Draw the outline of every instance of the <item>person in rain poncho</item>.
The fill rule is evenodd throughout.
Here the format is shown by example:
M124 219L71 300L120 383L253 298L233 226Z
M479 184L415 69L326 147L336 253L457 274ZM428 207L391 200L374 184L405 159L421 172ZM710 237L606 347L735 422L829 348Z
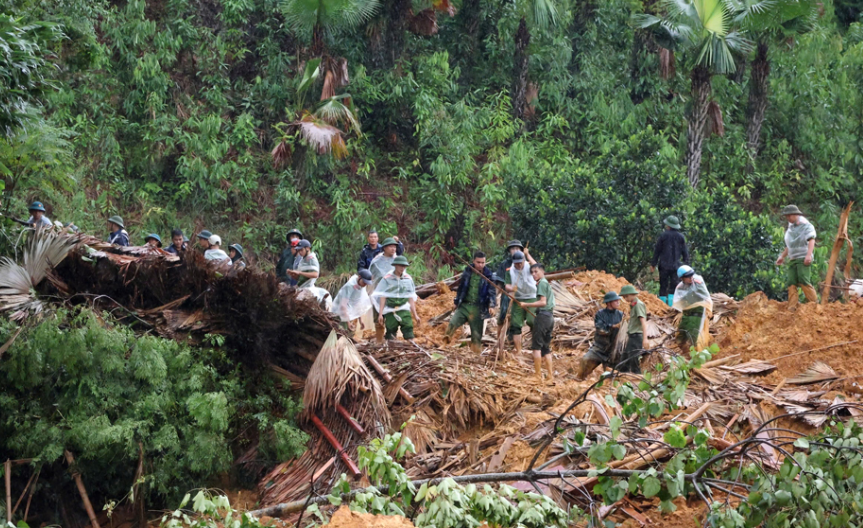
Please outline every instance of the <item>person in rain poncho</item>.
M383 252L383 246L378 244L379 236L376 229L371 229L368 234L368 244L365 245L361 251L357 266L357 271L364 269L368 269L375 257ZM404 245L399 241L398 237L395 236L390 238L396 242L397 247L396 252L397 255L402 255L404 252Z
M788 223L784 238L786 247L775 263L780 266L787 262L788 305L790 311L796 311L798 300L798 286L802 290L808 302L817 303L817 295L812 283L811 270L815 241L817 235L814 226L804 217L796 205L790 205L781 210Z
M383 251L374 258L369 266L369 270L373 278L371 286L373 292L375 288L383 278L385 276L393 271L393 262L397 255L398 245L394 238L391 237L384 240L382 245ZM373 317L376 333L376 340L378 344L383 344L385 331L385 326L379 323L379 319L377 311L377 304L373 302Z
M231 259L225 251L221 249L221 245L222 241L219 235L212 234L207 241L209 249L206 250L204 256L206 260L221 263L226 263L227 265L231 265Z
M404 338L413 342L414 338L414 324L419 325L421 321L416 310L416 300L415 285L412 278L407 274L406 269L409 264L405 256L397 256L393 261L394 270L383 277L376 287L371 299L378 310L378 324L385 326L386 332L385 338L389 340L394 339L400 328Z
M603 296L603 303L607 306L597 312L594 319L595 327L595 334L594 341L587 353L579 360L579 371L575 378L581 382L598 366L602 364L608 366L617 367L611 364L611 355L624 315L619 309L621 298L616 292L610 291Z
M305 239L301 239L297 246L297 257L293 269L287 271L288 276L297 281L297 288L309 288L314 286L320 272L320 266L317 258L311 249L311 243Z
M677 339L684 351L688 351L692 346L701 351L707 347L709 338L709 321L712 315L713 302L703 278L690 267L685 265L678 268L678 276L681 280L675 290L672 307L682 313Z
M349 279L347 283L340 289L333 302L331 312L338 316L344 326L351 331L356 331L356 320L359 320L360 330L365 328L362 317L372 306L371 300L366 288L372 281L372 274L366 269L361 269Z
M536 263L525 248L525 252L517 251L513 254L512 265L507 274L505 284L506 291L512 293L514 298L521 303L531 303L536 302L537 284L531 273L526 261L532 265ZM533 327L534 315L517 303L512 303L511 312L510 327L515 345L516 353L520 353L522 349L522 329L525 324Z
M496 271L493 275L493 279L499 288L505 288L506 280L509 270L512 266L512 257L515 252L524 250L524 247L519 240L510 240L507 244L503 259L498 266ZM497 318L498 327L502 327L510 304L510 299L505 295L500 295L500 307ZM512 335L510 329L507 329L507 339L511 341Z

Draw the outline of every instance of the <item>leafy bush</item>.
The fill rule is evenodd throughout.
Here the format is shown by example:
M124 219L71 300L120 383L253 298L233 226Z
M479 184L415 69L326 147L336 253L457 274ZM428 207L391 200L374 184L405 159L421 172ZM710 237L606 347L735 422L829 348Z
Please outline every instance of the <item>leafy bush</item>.
M244 380L242 371L218 350L197 350L167 339L136 335L123 325L111 326L110 319L85 309L80 312L61 310L31 328L24 329L0 362L0 453L3 458L33 458L51 483L52 465L61 468L64 448L74 453L94 503L100 499L122 497L133 483L140 455L144 458L147 495L157 504L176 499L189 488L196 487L229 469L235 456L231 449L243 447L232 440L252 440L245 430L259 431L263 456L292 457L302 452L307 438L292 421L300 406L282 395L275 384L265 379ZM16 329L7 321L0 332L0 340L7 341Z

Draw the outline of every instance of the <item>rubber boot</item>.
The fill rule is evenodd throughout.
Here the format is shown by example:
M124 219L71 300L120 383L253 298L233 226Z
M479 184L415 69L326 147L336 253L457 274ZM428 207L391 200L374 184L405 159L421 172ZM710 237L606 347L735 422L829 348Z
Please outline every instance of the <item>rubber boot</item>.
M553 362L552 355L550 354L544 357L545 361L548 372L548 379L550 382L554 382L554 377Z
M534 357L534 362L535 374L538 380L542 382L542 358L540 357Z
M666 303L669 307L673 307L673 297L674 296L670 295L666 297Z
M583 381L598 365L599 367L600 362L583 358L579 359L579 371L576 377L577 381Z
M667 305L668 304L667 297L668 296L659 296L659 298L662 303Z
M795 312L797 308L799 298L798 295L797 285L793 285L788 287L788 310L791 312Z

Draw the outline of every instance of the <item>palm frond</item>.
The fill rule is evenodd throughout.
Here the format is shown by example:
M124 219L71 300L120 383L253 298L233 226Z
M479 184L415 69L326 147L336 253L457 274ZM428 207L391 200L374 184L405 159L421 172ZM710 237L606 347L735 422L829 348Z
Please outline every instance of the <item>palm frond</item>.
M353 112L350 95L348 94L343 94L328 99L316 109L314 115L328 124L335 126L343 126L348 130L361 135L361 127Z
M453 3L449 0L432 0L432 6L435 11L441 12L445 12L451 17L456 15L457 9Z
M320 66L322 61L321 57L307 61L303 75L297 89L300 94L306 92L320 76L321 70Z
M423 36L430 36L436 34L439 28L438 25L436 12L432 7L421 11L410 19L409 24L409 30L413 33Z
M556 0L532 0L528 14L533 24L537 27L541 29L556 25L558 16Z
M31 278L32 286L38 285L46 276L49 269L56 266L63 260L78 241L77 237L57 232L52 229L38 228L31 237L23 254L24 268Z
M301 137L320 154L332 154L338 158L343 158L346 154L346 146L340 129L328 124L319 118L310 114L306 114L299 122L295 123L299 128Z

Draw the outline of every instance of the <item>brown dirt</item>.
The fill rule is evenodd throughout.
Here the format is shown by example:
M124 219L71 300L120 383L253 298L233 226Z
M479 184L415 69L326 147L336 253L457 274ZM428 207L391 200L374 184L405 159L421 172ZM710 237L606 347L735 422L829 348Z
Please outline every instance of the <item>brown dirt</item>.
M335 512L327 526L331 528L413 528L414 526L409 520L401 516L392 516L364 514L353 512L346 506L342 506Z
M623 286L630 284L625 278L612 275L602 271L591 270L577 273L573 281L567 282L567 286L579 293L581 297L588 301L602 298L609 291L619 292ZM663 315L671 309L657 297L647 292L641 292L639 297L646 305L649 313L657 315ZM625 303L621 303L621 309L626 312Z
M789 312L787 304L767 299L760 291L744 299L733 324L729 325L717 339L720 349L719 358L740 353L740 360L745 362L751 359L760 359L774 363L778 368L766 381L777 382L800 373L817 360L830 365L842 376L863 378L863 362L860 357L863 350L863 305L854 303L849 304L831 303L823 307L823 311L819 314L814 304L800 304L796 313ZM858 342L784 358L781 356L820 348L850 341Z

